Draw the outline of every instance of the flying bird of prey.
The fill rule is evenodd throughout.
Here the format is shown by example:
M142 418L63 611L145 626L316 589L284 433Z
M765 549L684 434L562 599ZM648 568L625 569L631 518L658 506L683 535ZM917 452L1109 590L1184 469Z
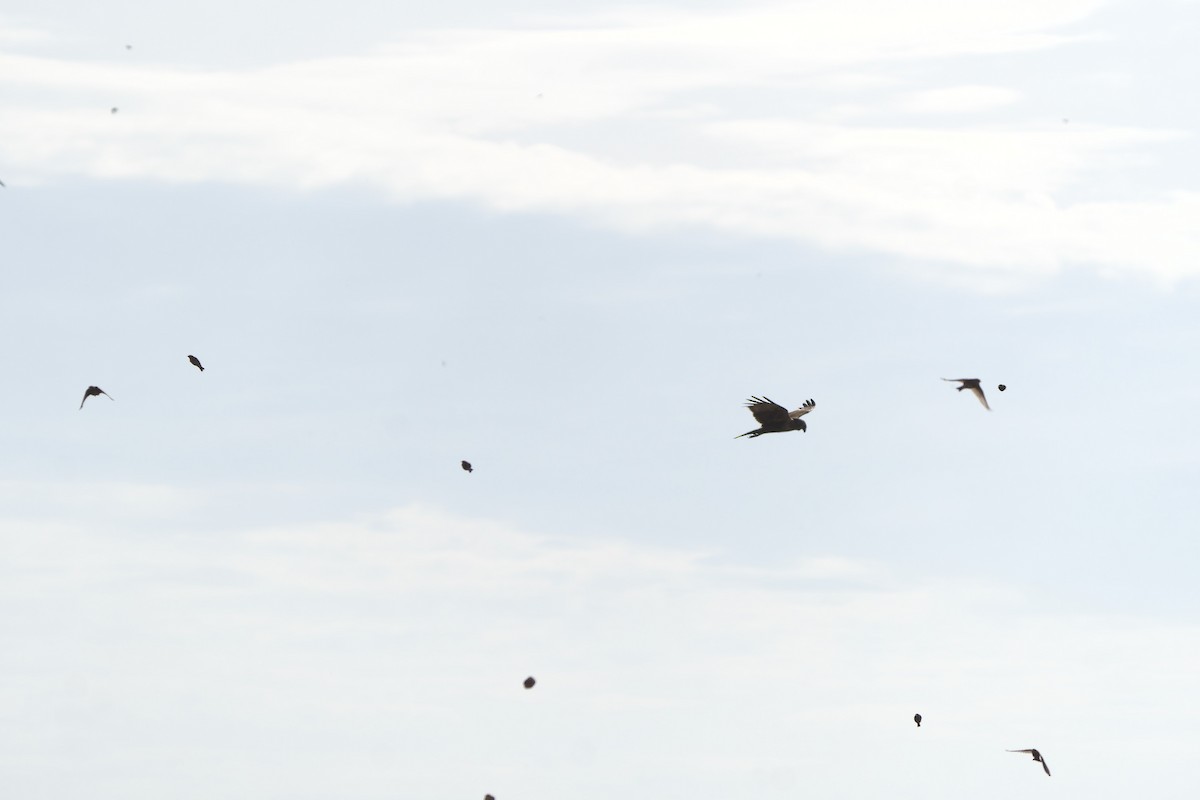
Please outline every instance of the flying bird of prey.
M956 381L961 382L960 386L955 389L960 392L965 389L970 389L976 396L985 408L990 411L990 407L988 404L978 378L966 378L948 379L942 378L942 380L951 382Z
M810 412L815 406L815 401L811 399L795 410L788 413L785 407L778 404L768 398L753 396L746 401L746 406L760 425L758 429L742 434L734 438L747 436L754 438L762 434L795 430L806 431L807 427L805 421L799 418Z
M81 401L80 409L82 409L84 404L89 397L93 396L97 396L102 394L112 400L113 398L97 386L88 386Z
M196 367L201 371L204 371L204 368L198 358L193 355L188 355L187 357L190 363Z
M1031 748L1029 749L1011 750L1007 750L1007 752L1025 753L1031 754L1032 758L1035 762L1040 762L1047 776L1052 775L1045 761L1040 753L1037 749Z
M530 676L523 681L523 685L525 689L529 689L533 688L536 683L534 677Z
M473 472L473 468L470 462L465 460L461 460L461 466L463 470L469 473Z
M917 727L921 727L922 715L918 713L913 717L915 723Z

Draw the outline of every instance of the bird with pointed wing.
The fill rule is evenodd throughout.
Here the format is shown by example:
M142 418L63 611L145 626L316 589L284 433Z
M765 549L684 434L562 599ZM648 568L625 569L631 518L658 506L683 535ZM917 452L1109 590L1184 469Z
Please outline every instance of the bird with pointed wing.
M815 406L815 400L809 399L800 407L790 412L784 407L765 397L753 396L746 401L746 407L750 410L760 427L735 437L740 438L747 436L753 438L767 433L797 430L806 432L807 428L806 422L800 418L809 413Z
M97 386L88 386L81 401L80 409L82 409L84 404L89 397L93 396L97 396L102 394L112 400L113 398Z
M942 380L951 382L958 381L961 385L955 388L960 392L965 389L971 390L976 396L984 407L990 411L990 407L988 404L981 386L981 381L977 378L962 378L950 379L942 378Z

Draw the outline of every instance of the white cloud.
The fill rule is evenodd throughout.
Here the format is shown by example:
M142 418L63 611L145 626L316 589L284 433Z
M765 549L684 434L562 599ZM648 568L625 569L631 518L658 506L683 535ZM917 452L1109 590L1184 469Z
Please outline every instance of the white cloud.
M934 114L952 114L988 110L1011 104L1020 99L1020 93L1007 87L987 86L972 86L950 87L909 93L901 96L898 104L901 109L911 113Z
M903 5L863 0L835 5L804 4L735 12L632 14L537 30L425 32L363 57L323 59L239 72L68 63L10 56L0 58L0 73L11 89L37 89L37 99L10 103L0 112L1 152L27 174L6 175L9 184L84 175L179 182L224 181L309 189L350 181L375 185L398 200L461 199L503 210L573 214L627 230L708 227L739 235L785 238L846 252L881 252L911 260L920 270L988 284L1021 282L1076 264L1143 273L1167 282L1195 274L1200 263L1200 235L1183 223L1193 211L1188 191L1143 192L1144 200L1069 202L1063 193L1086 184L1117 153L1143 153L1178 134L1124 128L1020 124L948 129L880 123L889 107L945 115L998 107L1019 97L1017 89L999 86L896 87L894 97L880 96L880 66L910 60L1026 51L1073 41L1060 31L1087 18L1100 4L1088 1L1047 4L1021 0L960 9L931 1ZM821 107L766 116L738 108L741 93L751 90L816 93Z

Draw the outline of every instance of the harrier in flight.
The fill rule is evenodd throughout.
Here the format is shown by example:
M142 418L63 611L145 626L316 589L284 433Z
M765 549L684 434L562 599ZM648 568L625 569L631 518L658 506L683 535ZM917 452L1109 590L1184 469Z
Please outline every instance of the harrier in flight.
M945 381L957 381L962 384L955 388L960 392L965 389L970 389L976 396L985 408L990 411L990 407L988 404L978 378L965 378L949 379L941 378Z
M746 436L754 438L762 434L795 430L806 431L807 426L804 420L800 419L815 407L815 401L811 399L795 410L790 412L784 407L765 397L751 397L746 402L747 407L760 425L758 429L741 434L735 438Z

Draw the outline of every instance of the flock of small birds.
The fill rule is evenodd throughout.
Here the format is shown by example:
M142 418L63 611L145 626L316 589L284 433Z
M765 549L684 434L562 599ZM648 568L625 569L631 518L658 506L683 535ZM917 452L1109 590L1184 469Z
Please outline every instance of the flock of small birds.
M761 427L739 435L735 438L749 437L754 438L763 434L796 430L807 432L807 423L801 418L814 410L816 404L814 399L806 400L801 406L790 412L783 406L764 396L753 396L746 401L746 406ZM987 410L991 411L981 385L981 378L962 378L948 379L941 380L960 383L956 391L970 390ZM1034 748L1014 750L1006 752L1029 753L1034 761L1041 764L1047 776L1051 774L1047 764L1039 751ZM87 386L80 406L80 410L88 398L102 394L112 400L111 396L97 385ZM189 354L186 359L202 373L205 368L197 357ZM537 679L530 675L521 683L526 690L534 688ZM470 461L462 460L461 469L471 474L474 470ZM919 712L912 717L917 727L921 727L923 716ZM492 794L486 794L484 800L496 800ZM1000 383L997 388L1002 392L1006 390L1006 385Z

